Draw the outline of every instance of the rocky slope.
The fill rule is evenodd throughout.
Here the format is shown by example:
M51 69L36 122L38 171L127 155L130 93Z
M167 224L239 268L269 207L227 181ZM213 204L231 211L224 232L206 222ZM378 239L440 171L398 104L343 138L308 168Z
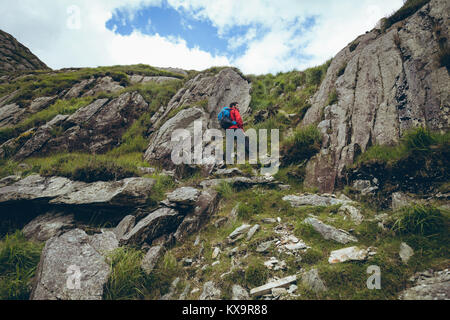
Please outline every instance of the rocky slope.
M417 126L448 132L448 71L435 59L448 32L448 1L432 0L415 14L385 30L374 29L347 46L329 64L299 72L262 77L244 76L235 68L213 68L200 72L140 65L90 69L72 69L3 76L0 84L0 261L6 270L0 274L0 298L63 299L272 299L449 299L449 194L448 175L439 175L439 190L420 195L387 187L378 203L366 201L384 183L373 177L362 180L360 169L356 170L351 192L336 188L344 173L360 153L377 144L396 144L408 129ZM207 162L199 166L176 166L170 161L172 132L178 128L193 132L194 121L201 120L204 128L218 128L217 112L232 101L238 101L248 128L282 128L284 152L292 153L289 164L281 162L280 172L274 176L258 174L259 165L228 166ZM439 142L420 154L438 152L441 156L418 167L416 171L427 171L426 165L445 172L448 142ZM367 284L373 265L381 268L382 289L370 289ZM5 258L16 246L26 264L12 264ZM301 153L309 154L319 153L311 159Z
M4 31L0 30L0 74L5 73L14 72L18 72L36 70L45 70L49 68L27 48L20 43L12 36Z
M448 131L450 124L450 79L447 67L439 65L438 58L441 46L445 46L449 35L449 20L450 4L444 0L433 0L407 19L395 24L385 31L375 29L359 37L338 53L331 63L326 77L312 102L312 106L305 115L303 124L318 123L323 136L322 151L308 163L306 179L307 185L316 186L323 192L332 191L338 180L342 178L342 170L354 161L357 156L373 145L380 144L392 145L398 143L405 131L414 127L421 126L434 130Z

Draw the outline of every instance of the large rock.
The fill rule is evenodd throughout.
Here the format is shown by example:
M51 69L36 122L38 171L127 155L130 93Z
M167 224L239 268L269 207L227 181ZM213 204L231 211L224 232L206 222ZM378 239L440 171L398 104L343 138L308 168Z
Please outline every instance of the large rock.
M25 237L30 240L39 241L44 242L53 237L61 235L64 232L70 229L74 228L74 216L56 212L50 212L43 215L38 216L26 225L22 230Z
M236 72L231 68L226 68L215 75L205 74L200 74L193 79L187 82L183 88L179 90L160 114L158 119L155 119L154 128L158 130L151 137L149 145L145 154L145 159L149 161L152 160L164 161L168 166L173 145L171 142L172 133L177 129L187 129L193 138L194 121L198 120L202 121L203 130L210 128L220 129L217 119L217 115L224 106L228 106L231 102L239 102L241 115L245 115L249 110L249 106L251 98L250 93L251 85ZM174 110L181 109L186 107L171 119L167 120L167 116ZM193 140L191 144L194 148ZM207 102L206 106L203 101Z
M50 201L51 204L80 205L97 205L95 204L113 206L133 206L145 204L155 183L155 180L150 178L128 178L123 180L117 181L105 182L101 181L88 184L78 188L72 192L69 192Z
M215 286L213 282L211 281L209 281L205 283L203 287L203 291L199 298L199 300L220 300L221 294L221 290Z
M169 203L174 205L175 206L185 207L189 207L194 205L198 199L200 195L200 191L198 189L191 187L182 187L175 190L167 195L167 199Z
M36 132L17 152L14 158L18 160L38 154L40 155L52 152L69 151L83 151L95 153L101 153L106 151L119 144L121 138L124 132L148 109L148 105L140 94L136 92L127 92L110 101L107 99L98 99L89 105L79 109L75 113L70 116L58 116L48 123L40 127ZM55 136L53 132L57 128L61 128L63 132Z
M124 235L120 240L120 245L141 245L145 243L149 243L161 236L176 231L184 217L183 215L171 208L162 207L152 212L147 216L138 222L131 231Z
M446 269L442 271L432 272L425 272L416 274L415 279L415 286L412 287L401 292L398 299L407 300L450 300L450 271Z
M292 207L311 206L328 206L340 204L346 204L351 202L344 200L337 199L333 196L322 195L312 194L303 195L299 196L295 195L287 195L281 199L290 203Z
M35 281L31 296L31 300L102 300L103 289L108 279L110 272L110 268L109 264L105 262L104 256L100 253L91 245L92 237L88 236L85 232L79 229L74 229L58 237L54 237L48 240L41 255L41 260L37 269ZM98 242L95 246L100 247L105 247Z
M158 260L162 255L164 252L164 247L159 245L155 246L153 246L148 250L146 254L143 258L141 262L141 267L148 276L153 270Z
M290 286L293 283L297 281L297 277L298 276L294 275L293 276L289 276L275 281L272 281L262 286L255 288L250 291L250 295L253 296L261 296L271 292L273 288L286 288Z
M322 292L327 290L327 289L324 283L320 277L317 269L312 269L302 274L302 283L307 287L313 291L317 293Z
M75 181L62 177L42 177L38 175L31 175L10 185L0 188L0 204L4 203L34 200L35 201L48 202L54 205L88 205L111 206L135 206L141 204L145 204L155 183L155 179L145 178L129 178L119 181L87 183Z
M346 248L332 251L328 260L330 264L340 263L348 261L363 261L367 259L369 255L370 251L367 249L360 248L356 247L350 247Z
M318 232L327 240L333 240L339 243L346 244L350 242L357 242L358 240L347 232L343 230L337 229L324 223L317 219L311 217L304 219L304 223L310 225Z
M236 284L232 286L232 299L230 300L250 300L250 297L246 289L245 289L239 285Z
M179 242L181 242L189 236L198 231L209 219L214 213L217 207L219 199L218 194L215 190L207 189L202 191L197 200L194 206L194 209L189 212L183 220L174 235L175 239Z
M448 130L450 110L450 77L447 69L437 62L441 41L449 36L449 22L450 3L445 0L432 0L412 16L392 26L384 32L375 29L359 37L336 55L329 66L327 74L312 102L312 106L305 115L302 125L318 124L323 136L322 151L307 164L305 183L308 187L318 187L321 192L329 192L333 190L337 181L342 178L342 173L345 166L351 164L359 153L376 144L397 144L406 130L414 127L423 126L433 130ZM333 91L337 93L338 101L332 105L328 105L329 98ZM440 36L436 36L435 30L440 30Z

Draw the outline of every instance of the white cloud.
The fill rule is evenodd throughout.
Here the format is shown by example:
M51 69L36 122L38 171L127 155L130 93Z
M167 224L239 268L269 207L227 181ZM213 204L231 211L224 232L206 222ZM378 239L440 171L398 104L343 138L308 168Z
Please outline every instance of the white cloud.
M252 73L256 74L300 69L319 64L330 58L360 34L371 29L380 18L390 13L402 5L403 0L348 0L344 1L326 0L279 0L275 1L267 0L168 0L174 7L181 7L194 13L199 17L210 19L222 35L236 25L259 25L270 31L261 38L257 36L259 30L252 28L244 37L235 37L229 41L229 46L238 48L247 43L247 49L243 55L232 59L203 51L198 48L189 49L184 40L145 35L137 31L128 36L121 36L106 28L104 23L110 19L115 8L126 7L127 17L134 17L138 9L145 5L161 4L163 0L39 0L18 0L14 1L0 0L0 29L10 33L27 46L46 63L53 68L144 63L156 66L169 66L190 69L203 69L215 65L236 65L245 73ZM67 8L76 4L80 9L81 29L67 28ZM299 33L293 22L301 22L312 15L317 16L316 25L310 30ZM305 61L305 55L311 57Z

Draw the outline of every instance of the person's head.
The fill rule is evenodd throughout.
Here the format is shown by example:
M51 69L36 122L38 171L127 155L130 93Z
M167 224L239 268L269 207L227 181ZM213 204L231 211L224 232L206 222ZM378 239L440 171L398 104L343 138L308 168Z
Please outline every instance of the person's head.
M230 108L238 108L238 106L239 106L237 102L233 102L230 104Z

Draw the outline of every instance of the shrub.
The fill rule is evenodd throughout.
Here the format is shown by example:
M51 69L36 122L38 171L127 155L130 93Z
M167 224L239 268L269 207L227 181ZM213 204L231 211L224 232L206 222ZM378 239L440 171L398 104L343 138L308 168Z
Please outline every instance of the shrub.
M268 277L268 272L266 267L259 261L254 261L250 262L245 272L245 280L246 284L252 287L257 287L262 285L265 284Z
M313 125L301 128L295 131L293 136L284 141L281 149L281 153L283 156L283 163L288 165L294 163L299 163L305 160L310 158L318 152L320 151L322 137L318 129Z
M18 231L11 235L7 235L0 243L0 300L13 299L17 299L24 300L29 298L30 290L30 282L34 275L40 259L40 256L43 245L38 243L27 241L21 232Z
M416 205L403 208L396 214L394 223L392 228L396 233L403 234L416 234L426 236L437 234L443 231L447 222L440 210L431 206Z

